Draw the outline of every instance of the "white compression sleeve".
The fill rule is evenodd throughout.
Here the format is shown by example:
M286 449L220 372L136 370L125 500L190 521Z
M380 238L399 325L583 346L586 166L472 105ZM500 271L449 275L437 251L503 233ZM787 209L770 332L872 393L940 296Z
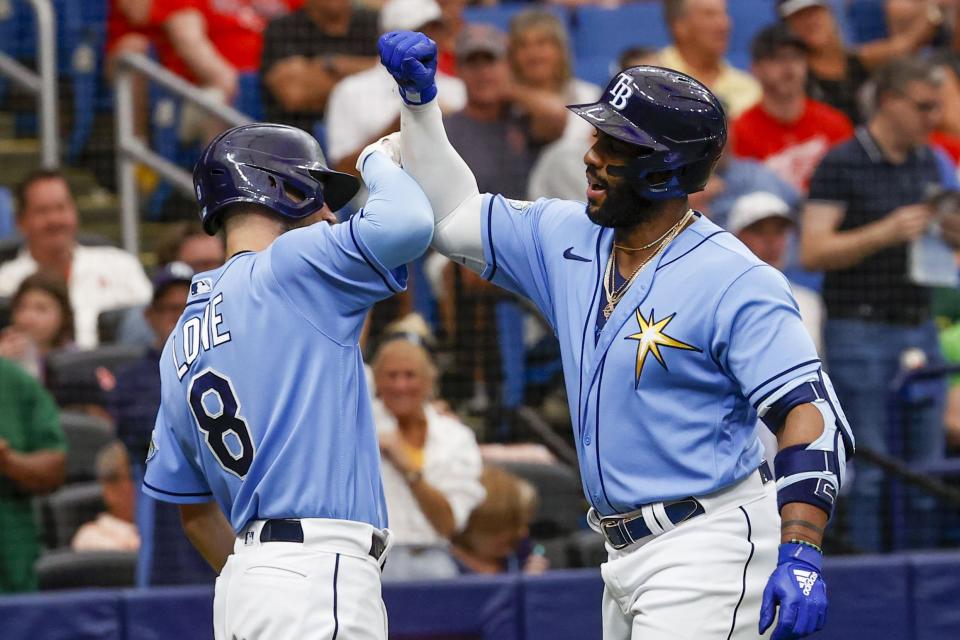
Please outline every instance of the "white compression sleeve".
M435 229L432 246L441 253L477 272L482 272L485 266L481 229L481 212L482 198L471 170L449 142L443 127L441 112L436 99L424 105L401 105L401 156L404 169L417 181L429 200L434 213Z

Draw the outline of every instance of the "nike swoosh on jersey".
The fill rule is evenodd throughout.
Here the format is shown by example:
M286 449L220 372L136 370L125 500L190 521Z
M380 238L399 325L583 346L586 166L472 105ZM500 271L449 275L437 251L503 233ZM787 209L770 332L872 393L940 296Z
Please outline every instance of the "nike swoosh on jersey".
M573 253L573 247L571 246L566 249L563 254L563 258L570 260L586 262L593 262L590 259L577 255Z

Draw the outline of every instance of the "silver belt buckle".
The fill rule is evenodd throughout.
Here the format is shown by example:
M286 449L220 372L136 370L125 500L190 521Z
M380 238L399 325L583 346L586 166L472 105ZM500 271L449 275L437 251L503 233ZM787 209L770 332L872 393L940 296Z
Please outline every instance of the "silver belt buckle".
M638 512L635 516L609 516L600 518L599 524L605 538L615 550L620 550L636 543L626 526L626 523L642 517L642 514ZM616 543L611 540L608 531L615 528L624 542L622 543Z

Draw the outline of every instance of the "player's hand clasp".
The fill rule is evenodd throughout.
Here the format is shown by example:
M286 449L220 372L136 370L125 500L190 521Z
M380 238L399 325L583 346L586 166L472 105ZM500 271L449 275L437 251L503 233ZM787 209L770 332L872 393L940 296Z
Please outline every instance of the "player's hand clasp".
M394 132L368 145L363 149L358 157L356 167L359 173L363 174L364 161L373 153L379 151L385 155L397 166L402 168L402 163L400 143L400 132Z

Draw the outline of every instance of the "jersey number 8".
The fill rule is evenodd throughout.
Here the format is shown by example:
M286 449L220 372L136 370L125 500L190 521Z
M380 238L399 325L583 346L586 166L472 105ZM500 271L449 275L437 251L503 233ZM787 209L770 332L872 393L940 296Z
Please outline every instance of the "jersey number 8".
M246 475L253 461L254 448L247 423L239 414L240 405L229 379L213 370L208 369L193 377L189 389L189 404L194 417L205 438L207 445L222 467L241 479ZM232 443L228 444L227 435L233 433Z

